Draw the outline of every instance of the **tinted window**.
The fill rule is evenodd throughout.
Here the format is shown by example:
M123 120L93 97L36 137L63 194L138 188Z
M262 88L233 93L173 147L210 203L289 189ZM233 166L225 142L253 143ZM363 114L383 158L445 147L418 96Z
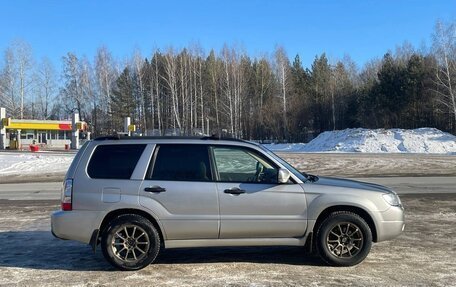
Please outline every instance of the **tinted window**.
M278 171L271 162L259 154L249 149L230 147L214 147L213 150L216 166L220 181L229 182L246 182L269 183L277 183L278 175Z
M123 145L101 145L97 146L90 160L88 167L88 175L92 178L115 179L129 179L131 176L140 157L146 146L145 144L125 144Z
M212 177L211 176L210 166L207 146L203 145L188 145L171 144L167 145L161 145L157 147L153 169L151 179L156 180L185 181L210 181Z

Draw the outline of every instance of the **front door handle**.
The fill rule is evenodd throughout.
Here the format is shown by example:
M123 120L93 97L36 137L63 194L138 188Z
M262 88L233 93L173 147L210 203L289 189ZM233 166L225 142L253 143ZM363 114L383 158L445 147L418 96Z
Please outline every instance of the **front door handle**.
M165 192L166 190L165 188L158 186L151 186L153 187L148 187L144 188L144 191L147 192L151 192L156 193Z
M230 189L225 189L224 192L225 193L238 195L241 194L246 193L246 191L242 189L235 187Z

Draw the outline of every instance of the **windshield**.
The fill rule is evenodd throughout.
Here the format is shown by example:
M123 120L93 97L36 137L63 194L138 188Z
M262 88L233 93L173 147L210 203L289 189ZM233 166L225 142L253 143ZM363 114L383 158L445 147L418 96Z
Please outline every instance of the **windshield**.
M297 177L302 181L305 182L308 180L306 176L302 173L300 172L290 164L274 153L263 146L261 145L259 145L266 153L272 157L286 168Z

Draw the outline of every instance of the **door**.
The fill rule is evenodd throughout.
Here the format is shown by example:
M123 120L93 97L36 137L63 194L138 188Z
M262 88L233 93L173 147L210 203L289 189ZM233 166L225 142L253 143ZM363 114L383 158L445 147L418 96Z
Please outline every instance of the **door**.
M258 238L299 237L304 235L307 226L306 215L306 198L301 185L291 182L284 184L278 184L278 166L260 152L249 148L229 146L213 146L211 148L215 169L220 206L220 217L221 221L220 238Z
M47 134L45 133L41 133L41 142L39 143L46 144L47 144Z
M156 146L146 177L140 188L140 204L154 212L158 217L163 226L168 240L189 239L218 239L219 223L219 209L217 195L216 184L213 180L209 160L209 151L207 145L197 144L161 144Z

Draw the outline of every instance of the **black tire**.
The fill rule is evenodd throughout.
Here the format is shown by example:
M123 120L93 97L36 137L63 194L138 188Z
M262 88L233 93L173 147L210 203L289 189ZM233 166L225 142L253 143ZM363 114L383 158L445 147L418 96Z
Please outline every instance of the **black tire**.
M125 214L117 217L110 221L102 234L101 243L102 252L106 260L114 267L121 270L138 270L143 268L154 262L159 253L161 244L159 233L152 223L144 217L133 214Z
M344 211L338 211L330 214L319 226L316 237L316 244L318 252L323 261L332 266L353 266L363 261L370 251L372 244L372 233L368 225L364 219L355 213Z

